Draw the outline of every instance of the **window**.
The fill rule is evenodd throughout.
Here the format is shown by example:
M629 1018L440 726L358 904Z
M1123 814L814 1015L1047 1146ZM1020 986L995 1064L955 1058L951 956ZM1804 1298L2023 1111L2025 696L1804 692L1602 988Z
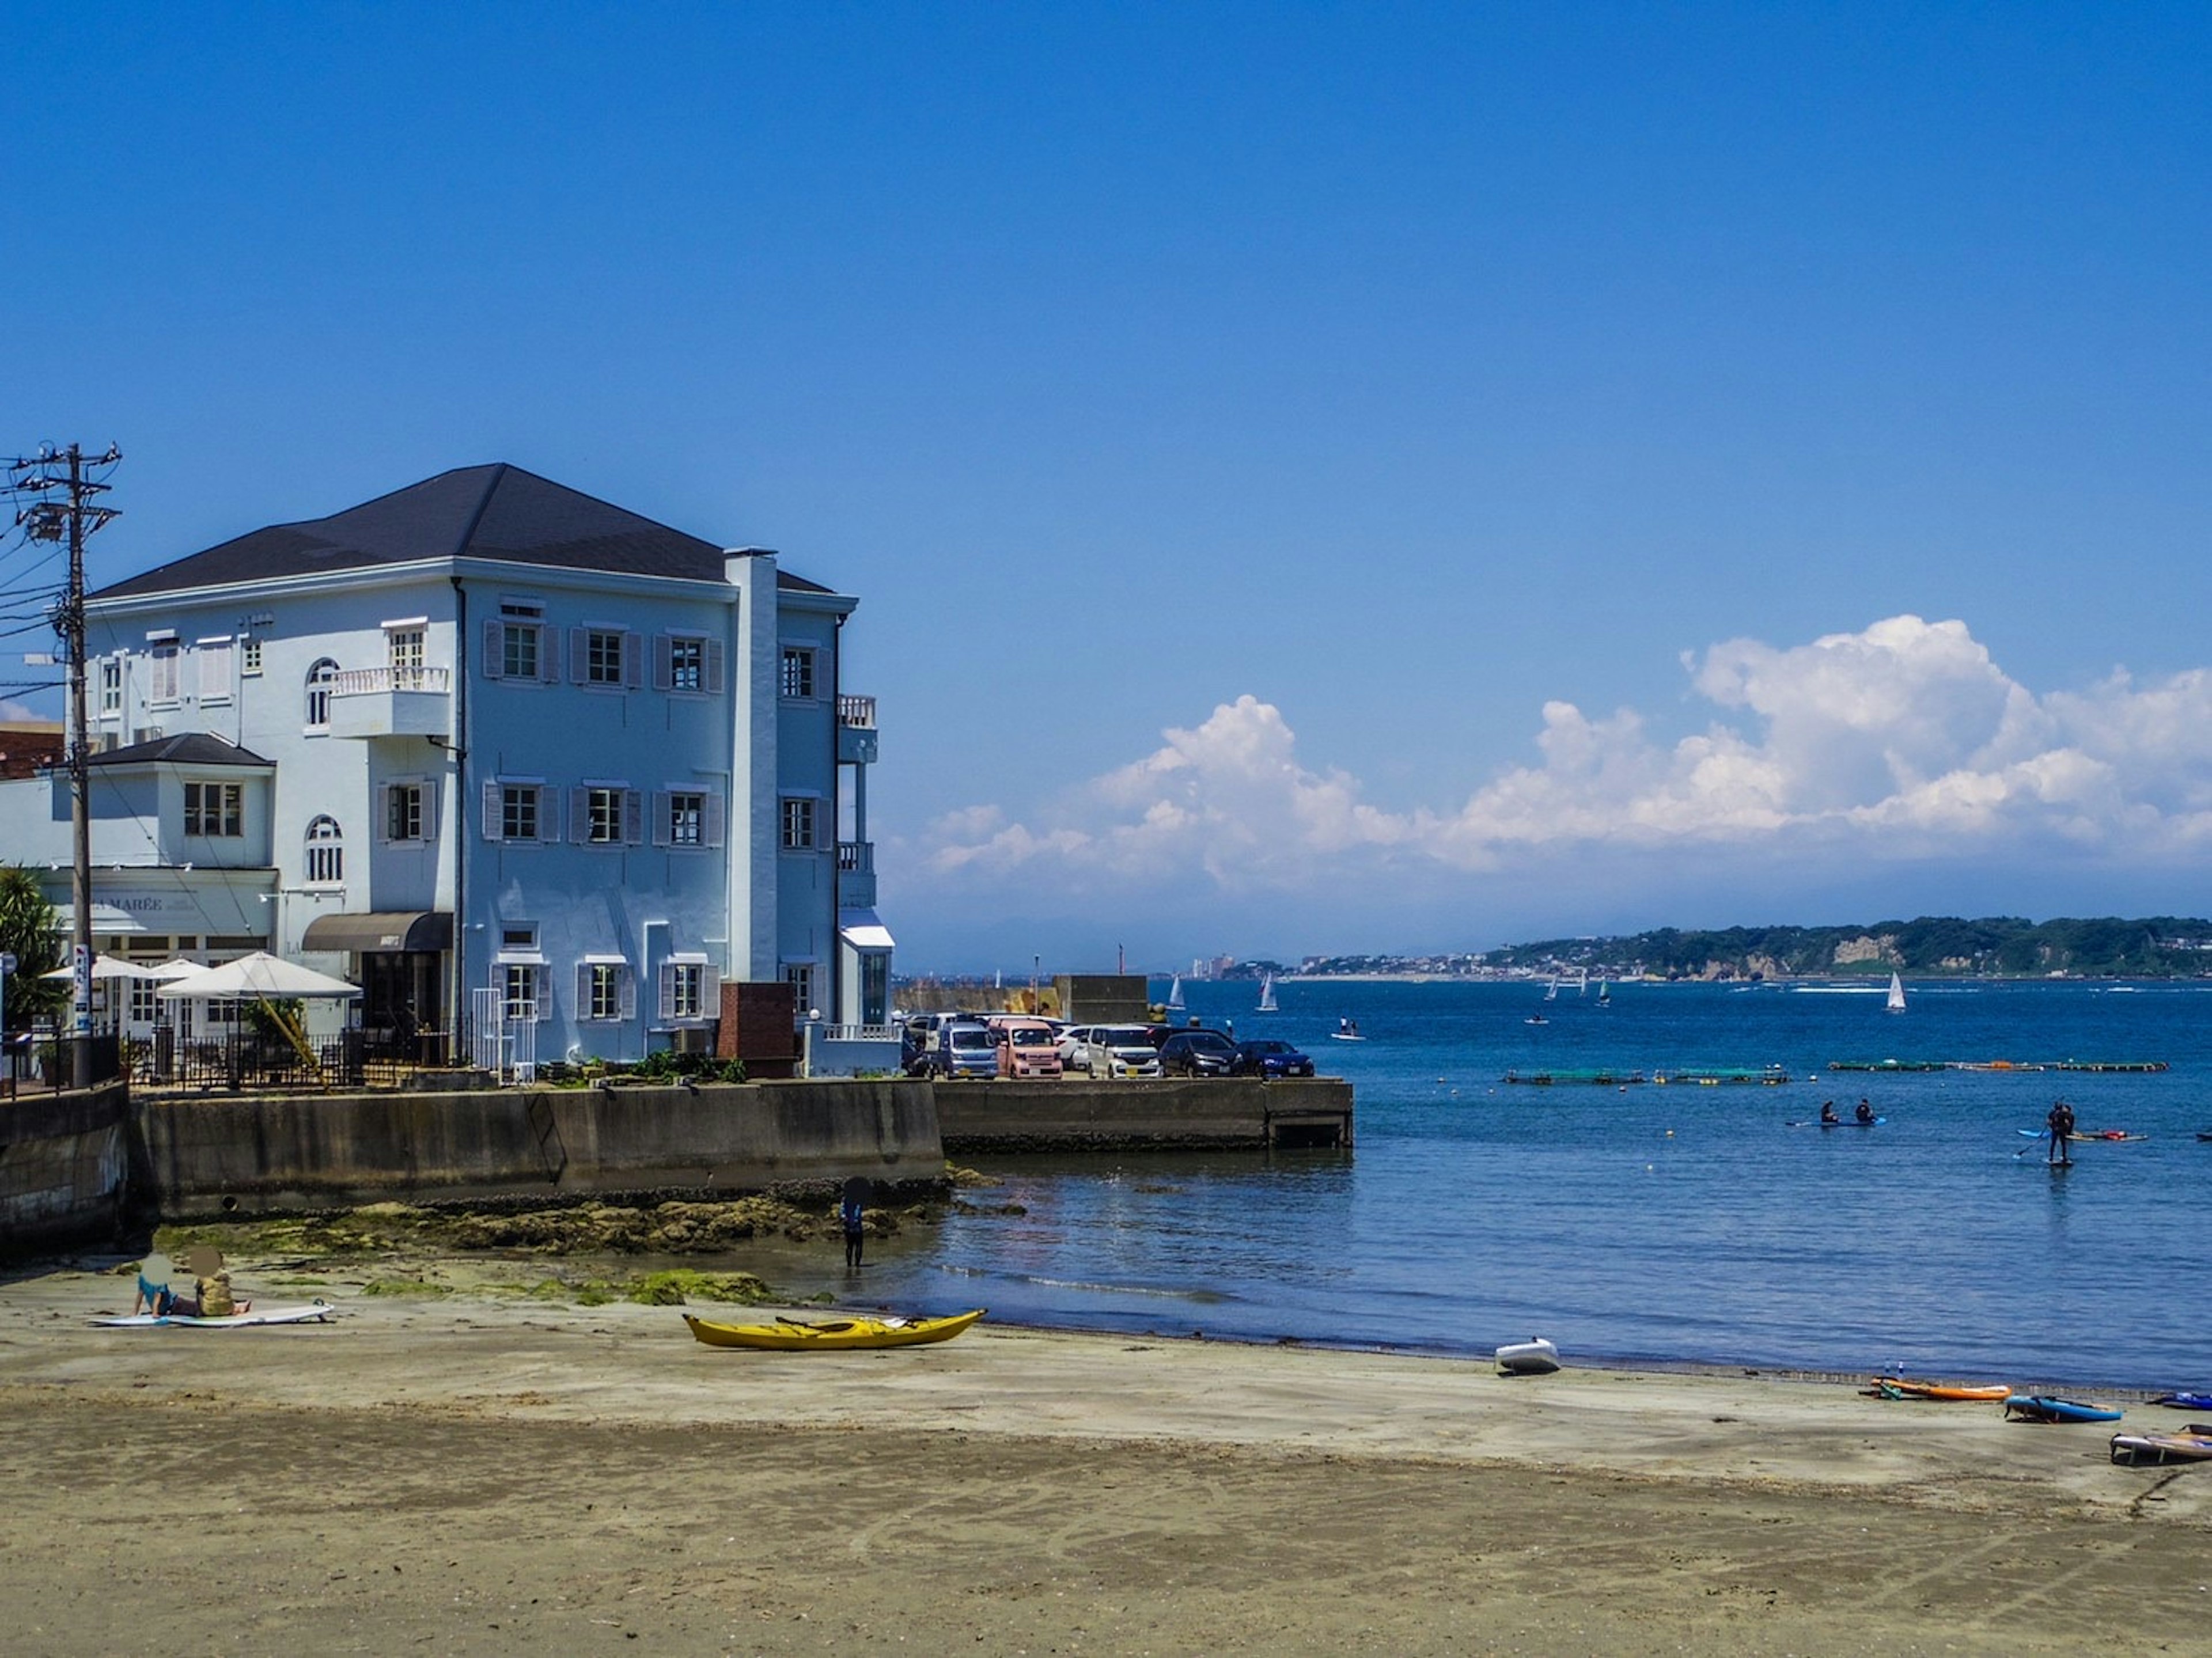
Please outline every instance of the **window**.
M417 841L425 838L427 785L411 782L390 784L386 788L385 839L389 841Z
M198 641L198 695L201 703L228 703L232 698L233 686L234 640L228 637Z
M815 683L816 652L810 647L784 647L781 653L781 695L787 699L811 699L816 695Z
M635 687L639 682L640 640L638 635L611 628L592 626L570 629L570 677L573 683L589 687L619 689Z
M663 1020L696 1020L706 1017L706 961L702 957L689 956L670 959L660 969L660 1016Z
M589 959L578 965L578 1005L580 1018L597 1023L629 1020L635 1016L635 983L628 964L618 960Z
M307 829L304 846L305 881L311 885L336 885L343 882L342 829L336 820L327 816L319 816L312 820Z
M500 839L509 841L534 841L539 838L541 788L532 785L501 785L500 789Z
M703 843L704 794L698 792L671 792L666 798L668 802L667 844L673 846L696 847Z
M537 679L539 671L539 651L541 630L536 624L502 623L501 633L501 677Z
M232 838L242 836L242 786L236 783L192 782L185 783L185 835Z
M861 1011L860 1023L868 1025L881 1025L888 1019L890 956L882 951L866 951L860 956Z
M404 623L386 623L388 665L393 671L395 686L410 683L418 677L425 659L426 624L419 620Z
M655 687L659 689L689 695L715 695L722 691L722 646L720 641L697 635L663 635L655 639Z
M315 662L307 671L306 682L305 725L311 731L326 731L329 722L331 688L339 670L334 659L325 658Z
M557 652L549 647L542 604L529 601L507 600L501 602L499 617L484 623L483 671L488 677L551 683L558 681Z
M180 646L175 639L155 641L149 650L150 667L149 701L155 704L173 705L180 700Z
M99 665L98 714L101 720L120 719L122 708L124 663L120 656L100 659Z
M589 784L570 792L570 841L578 845L615 846L636 843L642 839L641 796L623 784Z
M160 1008L155 994L159 981L150 979L135 978L126 981L129 998L126 1018L134 1024L154 1024L159 1017Z
M510 1021L532 1020L540 1017L539 969L536 964L509 963L499 966L502 1017Z
M704 689L704 640L692 638L678 638L671 641L671 689L678 691L699 692Z
M781 845L784 849L809 850L815 848L816 801L811 798L787 797L781 802Z
M263 642L258 638L247 637L241 641L240 657L240 671L242 677L258 677L263 672Z
M785 981L793 987L797 1016L802 1019L811 1017L817 1011L814 993L814 966L811 963L793 963L786 965L784 971Z

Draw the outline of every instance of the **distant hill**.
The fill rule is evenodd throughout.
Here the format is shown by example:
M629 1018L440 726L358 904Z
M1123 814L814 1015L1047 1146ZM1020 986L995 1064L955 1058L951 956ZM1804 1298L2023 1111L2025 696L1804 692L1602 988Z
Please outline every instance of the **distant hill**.
M2212 922L2200 918L2061 918L2039 923L2009 916L1974 919L1923 917L1863 925L1743 927L1713 930L1662 929L1623 937L1562 938L1521 944L1473 956L1309 957L1294 970L1302 974L1431 973L1471 976L1560 969L1677 979L1748 979L1886 975L1893 970L1922 976L2200 977L2212 975Z

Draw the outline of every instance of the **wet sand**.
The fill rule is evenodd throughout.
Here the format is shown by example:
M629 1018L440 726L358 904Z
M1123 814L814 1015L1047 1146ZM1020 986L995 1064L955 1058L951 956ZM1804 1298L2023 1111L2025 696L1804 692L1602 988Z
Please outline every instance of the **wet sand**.
M0 1557L6 1649L42 1653L613 1652L1385 1650L1398 1652L2039 1653L2212 1649L2212 1471L2112 1467L2103 1429L2010 1425L1993 1406L1882 1403L1838 1385L1736 1376L1583 1371L1509 1381L1480 1364L1386 1355L981 1327L945 1345L882 1353L785 1357L706 1349L667 1308L553 1306L518 1298L367 1299L335 1289L332 1324L230 1332L88 1329L89 1315L129 1310L130 1279L58 1269L0 1284L0 1497L10 1517ZM2181 1413L2130 1408L2129 1424L2176 1425Z

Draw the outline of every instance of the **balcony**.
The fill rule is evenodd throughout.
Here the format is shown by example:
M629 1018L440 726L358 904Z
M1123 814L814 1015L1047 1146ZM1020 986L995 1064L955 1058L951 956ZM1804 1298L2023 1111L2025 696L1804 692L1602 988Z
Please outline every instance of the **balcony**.
M837 843L838 898L842 908L872 908L877 902L876 876L873 868L873 842L842 841Z
M329 726L332 736L362 739L400 736L446 738L451 735L451 675L447 667L388 667L341 670L329 683Z
M837 699L838 745L838 763L863 765L873 763L878 756L875 697L841 695Z

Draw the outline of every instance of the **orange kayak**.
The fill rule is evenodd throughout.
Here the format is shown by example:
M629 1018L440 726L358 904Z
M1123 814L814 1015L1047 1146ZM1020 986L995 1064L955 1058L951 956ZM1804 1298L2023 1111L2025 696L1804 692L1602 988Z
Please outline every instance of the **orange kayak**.
M1871 1390L1881 1397L1920 1399L1943 1401L1998 1402L2010 1398L2013 1390L2007 1385L1951 1385L1889 1377L1873 1377Z

